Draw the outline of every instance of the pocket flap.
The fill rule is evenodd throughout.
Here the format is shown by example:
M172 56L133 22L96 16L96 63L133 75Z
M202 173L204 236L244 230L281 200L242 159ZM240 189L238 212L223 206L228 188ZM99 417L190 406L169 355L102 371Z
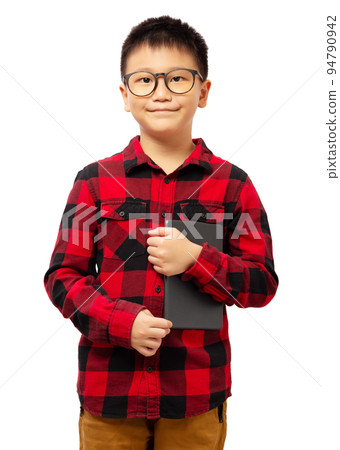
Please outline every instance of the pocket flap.
M223 222L224 218L224 206L220 204L216 203L208 202L190 202L186 201L180 203L180 220L195 220L207 222Z
M106 200L101 203L101 217L106 219L121 220L130 220L135 219L141 217L145 217L146 213L146 202L138 201L133 200L133 201L124 199L126 200Z

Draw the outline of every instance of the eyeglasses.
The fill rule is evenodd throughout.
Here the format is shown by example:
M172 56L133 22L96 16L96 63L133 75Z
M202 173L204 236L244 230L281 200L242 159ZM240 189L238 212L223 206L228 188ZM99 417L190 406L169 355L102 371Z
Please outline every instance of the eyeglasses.
M131 93L136 96L148 96L157 88L158 82L157 76L163 75L166 87L173 93L178 94L184 94L188 92L193 88L195 81L195 76L198 75L203 83L203 77L197 70L182 68L177 68L165 73L153 73L146 71L138 71L127 74L123 76L123 79Z

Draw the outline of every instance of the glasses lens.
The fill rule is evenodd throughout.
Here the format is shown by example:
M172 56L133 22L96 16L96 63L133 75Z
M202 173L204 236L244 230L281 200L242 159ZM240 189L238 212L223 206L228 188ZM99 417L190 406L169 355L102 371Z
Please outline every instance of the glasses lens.
M183 69L176 69L169 72L167 78L167 82L168 86L172 92L180 94L184 93L190 90L194 83L194 79L193 75L189 70Z
M132 92L136 95L138 95L142 96L150 94L153 89L155 85L155 80L151 73L140 71L142 72L137 72L130 76L129 81L129 87Z

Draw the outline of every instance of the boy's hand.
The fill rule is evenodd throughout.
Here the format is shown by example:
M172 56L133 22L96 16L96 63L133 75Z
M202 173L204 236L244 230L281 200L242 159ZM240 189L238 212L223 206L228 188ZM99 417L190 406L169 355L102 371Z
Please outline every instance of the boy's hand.
M138 313L134 321L131 331L131 346L144 356L153 356L161 345L162 338L164 338L170 332L170 328L173 326L172 322L164 318L155 317L147 308Z
M177 228L171 227L158 227L148 232L150 236L146 241L148 245L147 250L149 254L148 259L153 266L154 270L166 276L170 276L184 272L192 266L195 262L202 249L202 246L194 243L185 237Z

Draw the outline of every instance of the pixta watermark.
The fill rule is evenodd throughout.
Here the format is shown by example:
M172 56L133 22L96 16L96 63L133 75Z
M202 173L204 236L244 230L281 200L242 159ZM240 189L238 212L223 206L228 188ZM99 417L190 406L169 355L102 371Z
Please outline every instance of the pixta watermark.
M98 209L85 203L79 203L65 212L63 215L61 225L61 239L74 245L79 246L87 250L91 248L92 243L96 243L101 239L108 235L108 221L117 219L106 218L100 221L102 226L98 227L98 222L103 216L103 209ZM137 239L137 231L147 236L149 230L158 227L164 227L164 221L160 224L160 213L126 213L124 219L128 224L128 239ZM253 239L257 240L262 239L261 235L249 213L241 213L229 239L238 239L242 236L249 236ZM200 218L202 214L198 212L189 218L182 212L180 218L173 219L182 224L181 233L175 239L182 239L188 236L198 240L204 238L199 231L197 224L201 222ZM233 213L205 213L204 222L210 225L215 224L216 239L224 239L225 230L224 221L232 221L234 218ZM165 236L165 239L174 239L173 231ZM172 219L170 219L169 225L172 230L177 227L172 225ZM112 239L116 238L113 234Z

